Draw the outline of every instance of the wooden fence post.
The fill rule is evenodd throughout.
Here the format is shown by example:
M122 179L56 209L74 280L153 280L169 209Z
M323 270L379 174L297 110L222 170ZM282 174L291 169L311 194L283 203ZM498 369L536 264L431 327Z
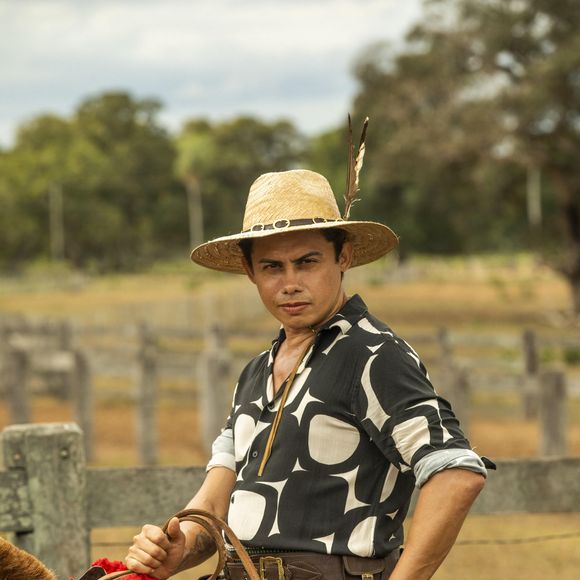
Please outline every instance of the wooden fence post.
M201 400L200 409L200 421L203 447L208 453L211 449L211 445L225 423L225 414L227 410L227 386L230 378L231 368L231 357L226 347L223 328L216 324L210 327L207 332L205 349L200 358L199 375L199 380Z
M463 368L454 360L452 343L449 331L445 328L440 328L437 333L437 342L439 346L440 355L441 375L443 379L442 389L448 398L452 406L454 413L460 422L462 430L466 436L469 436L470 427L471 387L467 368Z
M450 376L450 401L452 405L454 413L460 422L463 433L468 437L470 432L471 404L471 386L469 380L468 370L464 368L456 368Z
M81 350L75 349L72 354L74 358L72 382L75 419L82 429L85 455L86 461L92 461L94 448L93 441L92 400L92 384L90 367L87 355Z
M567 447L566 385L564 372L555 370L543 372L541 376L540 405L540 419L541 441L540 450L542 456L562 456L567 454Z
M76 373L73 365L71 370L58 373L56 379L55 392L56 396L64 400L70 401L74 401L76 385L73 383L76 378ZM56 328L52 331L56 336L56 345L59 350L71 354L74 362L74 337L72 325L69 321L62 321L56 324Z
M138 412L137 431L140 463L149 466L155 465L158 459L157 446L157 437L155 415L156 396L158 373L158 368L156 338L148 324L142 323L139 327L139 333L141 344L139 355Z
M452 348L450 336L448 330L445 328L440 328L437 332L437 341L439 345L440 351L441 367L445 373L449 372L453 367L454 365Z
M522 389L522 405L524 418L528 420L538 418L538 399L540 386L539 381L539 360L536 335L534 331L530 330L525 330L522 336L523 351L524 359L524 371Z
M86 506L86 477L82 438L82 434L78 426L72 423L58 424L15 425L4 429L3 436L4 463L7 470L24 470L28 483L27 490L31 508L32 530L15 534L15 544L36 556L57 574L59 578L79 577L83 570L88 567L90 556L89 534Z
M58 348L64 351L68 351L72 350L73 346L73 330L70 321L63 321L58 324L57 330L58 342Z
M25 350L14 348L9 348L6 352L7 363L8 369L5 376L7 399L8 397L10 419L12 423L28 423L30 420L30 410L28 389L30 373L30 359L28 354Z

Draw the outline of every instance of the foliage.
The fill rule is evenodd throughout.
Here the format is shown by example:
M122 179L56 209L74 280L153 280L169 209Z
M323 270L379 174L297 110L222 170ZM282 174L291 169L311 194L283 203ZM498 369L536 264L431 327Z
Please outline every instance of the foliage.
M344 203L343 194L345 189L347 162L348 157L346 119L345 126L322 133L311 138L308 145L306 160L308 165L311 169L324 175L330 183L337 199L338 204L341 211Z
M71 120L50 115L40 116L23 125L19 130L14 147L2 156L2 176L0 188L3 204L2 219L11 225L3 228L0 258L6 268L14 268L33 258L48 258L53 226L49 226L50 197L56 188L63 193L62 215L58 216L59 227L64 230L65 258L77 267L93 266L100 270L133 268L155 255L154 236L160 228L156 218L159 207L175 187L171 175L174 153L170 139L156 121L159 105L152 101L139 101L124 93L108 93L83 101Z
M0 265L5 270L20 270L27 261L41 259L68 260L74 267L99 271L132 270L148 265L157 258L188 254L188 204L181 185L199 182L203 193L204 221L210 236L239 229L249 185L259 173L290 168L298 164L305 142L290 122L281 121L269 124L256 119L245 117L213 125L204 120L190 120L174 140L158 123L160 104L152 99L137 99L124 92L111 92L84 99L70 119L44 114L20 126L14 147L0 154ZM64 236L64 255L56 255L51 249L56 235ZM62 211L51 209L51 201L57 193L63 197Z
M305 139L290 122L282 120L270 123L250 117L241 117L213 124L203 119L194 119L187 122L177 140L179 155L178 173L183 180L194 179L199 182L203 200L204 229L208 238L240 230L248 189L257 176L266 172L287 170L297 166L303 157Z
M566 275L572 286L577 311L580 307L580 172L576 159L580 137L580 5L573 0L432 0L425 2L426 11L423 20L409 33L405 50L395 53L383 44L372 47L358 61L355 72L360 84L355 110L370 116L373 124L368 140L368 186L373 199L373 211L394 225L408 248L437 252L466 252L481 249L509 249L533 242ZM543 173L544 234L526 223L526 177L536 167Z

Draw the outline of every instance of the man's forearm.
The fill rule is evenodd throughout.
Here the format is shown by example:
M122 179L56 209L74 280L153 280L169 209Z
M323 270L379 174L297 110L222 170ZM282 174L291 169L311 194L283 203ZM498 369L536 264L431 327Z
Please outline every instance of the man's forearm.
M212 556L216 552L217 548L213 539L207 531L200 525L189 522L182 522L181 527L186 537L186 551L183 559L177 571L179 572L192 567L198 566Z
M204 483L198 492L186 506L186 509L200 509L211 513L223 519L227 517L230 496L235 482L236 474L229 469L222 467L216 467L209 472ZM211 535L203 526L191 521L183 521L179 524L185 536L185 553L178 570L181 571L199 565L216 553L217 547Z
M416 506L404 551L392 575L390 580L425 580L430 579L445 558L453 545L472 504L483 487L485 479L482 475L460 469L448 469L434 475L421 489Z

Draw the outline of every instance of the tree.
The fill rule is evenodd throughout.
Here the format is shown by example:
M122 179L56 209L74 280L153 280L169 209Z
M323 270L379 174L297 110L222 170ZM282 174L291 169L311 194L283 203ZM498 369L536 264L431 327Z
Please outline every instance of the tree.
M203 215L203 228L209 237L239 231L249 187L256 177L262 173L285 170L294 167L302 159L305 143L304 139L292 124L286 121L267 122L251 117L241 117L213 124L203 119L194 119L186 123L176 141L178 151L177 172L188 191L193 187L195 199L192 211ZM203 204L203 210L197 204Z
M307 164L312 170L320 173L327 178L335 194L339 208L343 208L344 204L343 196L346 186L347 160L348 159L347 132L345 127L340 127L315 136L309 140L306 157Z
M157 120L160 104L147 99L139 100L126 93L118 92L95 96L84 100L70 120L51 115L40 116L20 126L14 147L1 156L0 199L3 220L7 226L0 235L0 257L5 267L15 268L25 260L36 258L64 258L78 268L94 267L99 270L133 269L148 264L157 256L170 254L177 246L181 250L187 243L187 222L182 201L173 174L175 152L171 140Z
M473 0L464 0L458 4L459 15L473 34L472 58L478 57L480 64L478 74L490 82L492 78L501 85L494 100L497 109L505 115L501 133L505 143L511 146L510 156L526 167L540 167L557 211L542 240L545 254L570 283L575 313L580 313L580 168L578 164L578 152L580 148L580 4L574 0L536 0L478 3Z
M74 244L69 244L69 257L78 265L86 264L89 257L106 269L129 269L146 264L158 255L166 253L158 222L160 207L171 206L167 201L177 195L173 174L175 151L170 137L157 120L161 103L150 99L137 100L126 92L112 92L88 98L78 107L74 119L75 128L81 140L100 154L105 162L90 192L80 190L70 204L69 218L75 231ZM183 206L179 216L174 216L174 229L186 233ZM86 228L87 220L96 227Z
M573 0L431 0L425 3L427 15L409 34L405 51L396 54L382 47L374 47L361 58L355 71L362 86L356 101L356 111L369 114L380 131L369 132L369 178L375 199L384 194L401 229L416 247L453 251L521 244L529 234L525 220L525 178L530 169L541 167L545 185L546 209L555 208L547 220L543 247L545 253L552 245L551 261L570 282L575 310L580 312L580 172L576 160L580 135L580 5ZM386 204L381 199L377 211Z
M64 207L59 215L51 215L52 197L63 192L69 192L78 188L81 182L86 188L92 183L102 164L96 152L77 140L72 122L54 115L42 115L22 125L17 134L14 147L2 156L2 189L3 207L2 215L6 222L6 227L2 229L3 242L1 255L6 267L15 267L24 260L39 257L63 259L63 234L62 227ZM55 244L55 238L60 238L61 244ZM57 233L55 227L61 228Z
M176 139L177 157L175 167L176 173L183 185L187 194L190 243L192 249L204 241L204 227L201 177L207 175L217 155L212 127L208 121L201 119L191 121L186 124Z

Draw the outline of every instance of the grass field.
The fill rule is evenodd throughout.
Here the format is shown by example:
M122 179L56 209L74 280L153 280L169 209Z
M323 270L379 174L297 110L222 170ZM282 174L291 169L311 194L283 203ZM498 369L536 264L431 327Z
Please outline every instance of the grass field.
M347 289L361 293L374 313L404 336L433 331L439 327L488 335L499 332L517 335L525 328L532 328L543 336L579 336L580 322L570 314L566 284L526 256L518 257L453 261L419 260L398 270L389 262L371 268L354 270L347 279ZM58 318L63 316L81 323L122 324L143 320L167 326L204 323L208 308L230 318L245 312L251 316L235 320L235 325L275 330L276 324L260 312L252 285L240 277L207 276L185 264L183 268L167 268L140 275L85 279L66 275L56 280L30 277L23 280L0 280L0 314ZM440 580L487 579L577 579L580 575L579 537L509 544L511 540L580 532L580 514L521 515L469 517L459 541L436 578ZM517 398L513 393L475 392L470 438L479 453L495 458L537 456L539 439L537 422L521 419ZM96 464L104 466L135 465L137 456L132 424L134 411L126 400L99 402L95 410ZM158 410L161 464L203 464L207 459L198 439L196 408L163 400ZM124 548L98 545L103 542L127 545L136 529L95 530L93 555L120 558ZM33 404L34 421L64 421L72 419L71 406L48 398L36 398ZM580 457L580 399L571 397L569 409L569 453ZM5 405L0 403L0 429L9 423ZM562 364L560 353L545 353L550 363ZM579 364L568 367L569 373L580 374ZM197 577L191 573L183 573L181 579Z

